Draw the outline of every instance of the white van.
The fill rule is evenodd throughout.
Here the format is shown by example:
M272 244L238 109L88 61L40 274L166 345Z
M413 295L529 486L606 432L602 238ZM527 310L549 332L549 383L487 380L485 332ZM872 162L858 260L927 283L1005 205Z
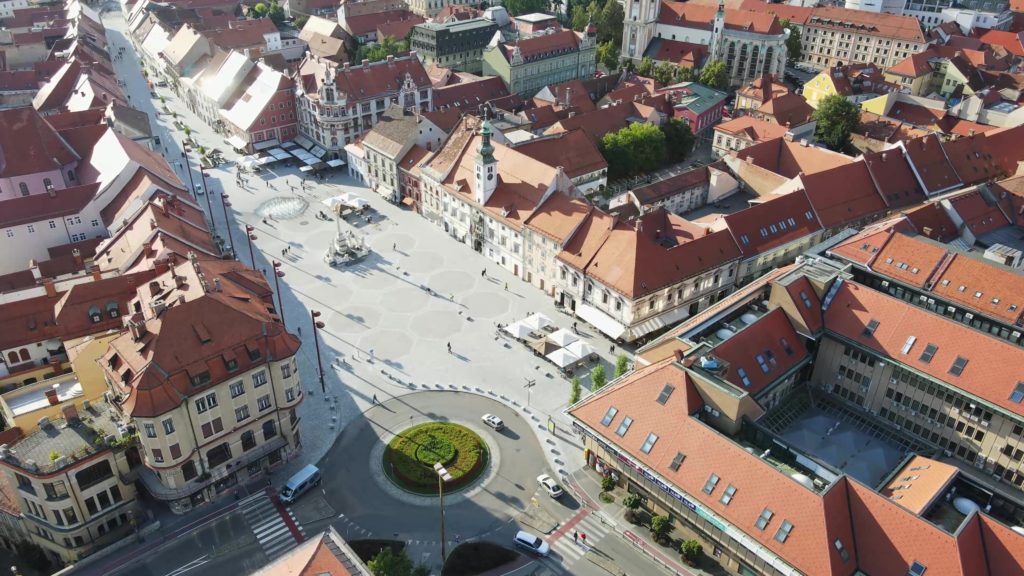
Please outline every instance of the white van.
M318 485L321 480L321 474L318 468L313 465L307 465L289 479L285 486L281 490L278 497L283 504L291 504L300 496L309 489Z

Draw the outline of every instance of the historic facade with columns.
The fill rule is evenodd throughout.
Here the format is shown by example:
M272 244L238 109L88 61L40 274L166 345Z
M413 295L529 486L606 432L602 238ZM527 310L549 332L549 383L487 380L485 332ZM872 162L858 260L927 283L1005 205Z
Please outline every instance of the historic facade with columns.
M727 9L720 3L718 7L665 0L626 0L626 17L624 25L623 56L639 62L645 56L657 61L666 61L683 66L698 68L713 60L720 60L726 63L732 85L740 85L765 74L783 74L786 58L785 42L788 34L774 14Z

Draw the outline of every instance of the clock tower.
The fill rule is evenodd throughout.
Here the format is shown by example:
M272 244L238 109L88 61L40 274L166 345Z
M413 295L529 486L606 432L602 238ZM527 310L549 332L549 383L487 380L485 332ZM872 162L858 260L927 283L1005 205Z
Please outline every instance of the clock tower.
M480 130L481 144L475 159L475 183L474 196L476 201L482 205L486 203L496 189L498 175L496 169L497 161L494 157L494 148L491 143L492 127L486 114Z

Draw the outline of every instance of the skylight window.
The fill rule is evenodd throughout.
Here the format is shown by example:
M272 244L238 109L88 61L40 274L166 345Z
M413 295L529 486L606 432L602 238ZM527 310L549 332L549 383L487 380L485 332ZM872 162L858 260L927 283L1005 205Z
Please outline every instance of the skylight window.
M602 426L608 426L612 421L616 415L618 411L617 407L611 406L606 413L601 422Z
M740 237L741 242L745 245L749 245L749 237L745 234L741 234Z
M863 333L867 337L872 337L875 331L878 327L880 323L876 320L872 318L867 325Z
M992 298L991 303L994 304L998 304L1000 301L1000 299L998 298Z
M760 515L755 523L755 525L758 529L763 531L769 523L774 514L774 513L767 508L765 508Z
M755 357L763 373L768 374L770 370L770 368L766 361L764 356L760 354Z
M937 351L937 346L930 343L926 345L926 346L919 359L921 362L928 363L931 361Z
M794 356L794 351L786 338L782 337L780 340L780 344L787 356Z
M632 417L626 416L617 428L615 432L618 436L623 437L627 432L633 421Z
M944 286L944 287L949 285L950 283L951 282L947 279L943 279L945 280L942 280L941 285Z
M685 455L681 452L677 452L676 456L674 458L670 464L669 468L673 471L678 471L682 463L685 459Z
M976 291L974 294L974 296L976 299L980 299L983 294L984 293L980 291Z
M792 523L785 519L780 526L774 537L777 542L783 543L787 540L793 528Z
M968 359L958 356L949 370L949 373L955 376L960 376L962 373L968 362Z
M886 265L887 264L892 264L893 262L893 258L889 257L885 260Z
M923 576L928 568L919 562L915 561L908 569L907 576Z
M749 388L751 386L751 382L747 373L744 368L740 367L737 372L744 386Z
M649 433L649 434L645 441L641 447L641 451L646 454L649 454L658 439L657 435L653 433Z
M736 492L736 488L731 484L727 486L720 499L720 502L725 505L729 505L734 496Z
M1009 398L1013 402L1019 404L1024 400L1024 382L1018 382L1014 390L1011 394Z
M802 301L806 308L810 309L812 307L812 303L809 297L805 291L801 291L800 293L800 297Z
M848 561L850 557L849 552L845 548L845 547L839 538L834 541L834 546L839 554L841 558L844 563Z
M916 341L916 336L911 335L907 339L905 343L901 349L901 354L908 354L912 348Z
M788 222L791 228L796 226L796 222L794 218L793 219L792 217L787 219Z
M712 494L720 479L718 475L712 473L703 488L703 492L709 495Z
M805 214L806 219L809 221L813 220L813 215L812 211L806 211Z
M966 286L965 285L961 285L958 287L958 291L962 293L965 292L966 288Z
M670 384L666 384L663 389L658 398L657 397L657 402L664 406L674 390L674 386Z

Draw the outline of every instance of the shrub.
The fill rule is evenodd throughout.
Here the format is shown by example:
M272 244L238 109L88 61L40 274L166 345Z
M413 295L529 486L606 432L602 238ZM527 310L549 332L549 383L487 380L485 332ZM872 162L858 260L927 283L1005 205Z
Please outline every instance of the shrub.
M690 565L695 565L703 553L703 546L699 541L692 539L684 540L680 547L680 551L685 561Z
M659 543L663 542L667 539L669 534L674 528L669 517L662 515L652 517L650 524L650 529L653 536Z
M469 483L479 475L487 461L487 450L480 437L467 428L455 424L435 422L412 427L398 435L388 444L383 457L385 470L397 484L408 490L431 495L437 490L437 477L432 465L438 462L443 463L454 479L446 484L446 489L456 489Z
M574 404L580 400L581 394L581 383L578 377L574 377L571 379L570 384L571 388L570 393L570 398L569 405Z
M601 480L601 487L602 491L607 492L613 491L617 484L610 474L609 475L603 476Z
M607 383L607 379L605 369L602 364L591 369L592 390L596 391L603 387Z
M613 503L615 499L613 495L607 492L603 492L599 495L599 499L604 503Z
M55 451L51 451L49 454L49 458L51 462L53 462L60 458L60 454L59 453Z
M634 493L631 493L623 498L622 503L625 507L631 511L635 511L639 509L643 502L643 498L638 494Z
M619 378L628 372L629 368L629 360L625 354L619 354L616 360L615 370L614 375L615 378Z

